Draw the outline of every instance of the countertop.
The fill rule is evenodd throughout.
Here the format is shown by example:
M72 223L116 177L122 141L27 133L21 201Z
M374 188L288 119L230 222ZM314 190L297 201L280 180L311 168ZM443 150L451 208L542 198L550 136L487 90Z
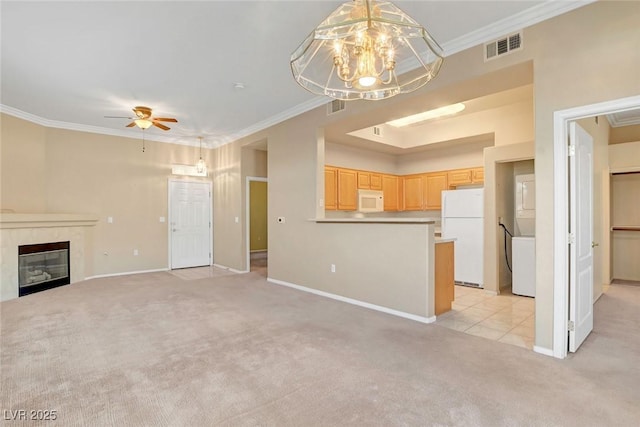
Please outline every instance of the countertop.
M319 223L374 223L397 224L435 224L435 220L428 218L393 218L389 217L381 218L365 218L317 218L309 220Z

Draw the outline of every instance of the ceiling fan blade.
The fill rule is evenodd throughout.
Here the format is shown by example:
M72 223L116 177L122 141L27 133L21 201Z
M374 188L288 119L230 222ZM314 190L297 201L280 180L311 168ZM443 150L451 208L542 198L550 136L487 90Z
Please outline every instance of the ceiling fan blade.
M176 123L178 122L177 119L173 118L154 118L151 120L158 121L171 122Z
M135 126L135 122L132 122L127 125L124 127L133 127Z
M160 123L153 121L152 124L157 127L165 131L169 130L170 128Z

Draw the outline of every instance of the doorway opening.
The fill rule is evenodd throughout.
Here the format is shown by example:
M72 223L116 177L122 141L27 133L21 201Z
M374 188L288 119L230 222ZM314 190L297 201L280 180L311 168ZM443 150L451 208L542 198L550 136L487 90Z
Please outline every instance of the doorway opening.
M268 255L268 182L267 178L257 177L247 177L247 186L246 190L247 198L246 204L247 208L246 228L247 242L247 269L251 272L255 272L267 277Z
M211 182L180 180L169 180L168 198L169 214L168 228L169 242L169 269L176 269L207 266L212 265L213 259L212 236L212 195Z
M590 247L592 251L600 246L601 242L594 240L604 238L605 246L608 246L610 229L606 212L610 209L609 198L609 185L611 166L608 161L606 166L598 165L598 143L596 142L593 156L596 167L591 177L600 189L600 199L588 213L590 217L605 217L600 222L601 233L593 234L593 229L588 230L595 239L590 242L584 241L583 233L571 228L570 213L580 211L570 189L570 170L568 159L574 150L568 143L569 130L582 120L589 119L594 121L602 117L640 110L640 95L616 100L554 112L554 250L555 256L554 267L554 284L553 301L554 313L553 356L559 358L567 358L571 334L575 332L577 318L571 318L570 301L580 301L575 281L570 266L576 263L576 256L571 255L571 247L584 248ZM610 269L606 259L610 259L608 250L605 256L599 257L606 260L596 265L592 259L590 267L582 270L594 272L598 268L605 273L598 275L594 278L601 284L602 276L606 277ZM622 155L618 166L628 170L640 167L637 156ZM592 305L598 297L596 287L593 292ZM598 178L598 170L606 169L607 173L603 174ZM610 150L607 146L603 151L608 154ZM581 218L587 222L592 218ZM578 333L584 334L585 330Z

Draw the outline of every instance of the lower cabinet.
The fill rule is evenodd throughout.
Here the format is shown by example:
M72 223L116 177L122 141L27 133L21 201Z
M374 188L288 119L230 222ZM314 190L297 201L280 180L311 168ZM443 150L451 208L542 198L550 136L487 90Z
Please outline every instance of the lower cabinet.
M454 242L436 242L435 247L435 314L436 316L451 310L453 300L455 291L454 284Z

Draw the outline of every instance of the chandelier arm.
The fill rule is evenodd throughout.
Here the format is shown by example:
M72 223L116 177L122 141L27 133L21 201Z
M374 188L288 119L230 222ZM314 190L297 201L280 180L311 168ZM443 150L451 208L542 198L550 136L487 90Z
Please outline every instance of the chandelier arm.
M298 72L298 76L302 76L305 72L310 63L310 61L308 61L304 66L300 72ZM313 59L323 45L323 43L319 43L318 45L311 56ZM295 60L293 60L289 62L291 63L289 64L293 64L294 61L295 63ZM300 57L296 58L297 59Z
M431 67L426 65L420 56L415 50L413 46L405 39L407 38L402 38L405 42L408 47L410 48L414 55L418 60L423 67L423 68L431 70ZM438 56L432 49L432 53L438 57ZM431 47L428 43L427 45L431 50Z

